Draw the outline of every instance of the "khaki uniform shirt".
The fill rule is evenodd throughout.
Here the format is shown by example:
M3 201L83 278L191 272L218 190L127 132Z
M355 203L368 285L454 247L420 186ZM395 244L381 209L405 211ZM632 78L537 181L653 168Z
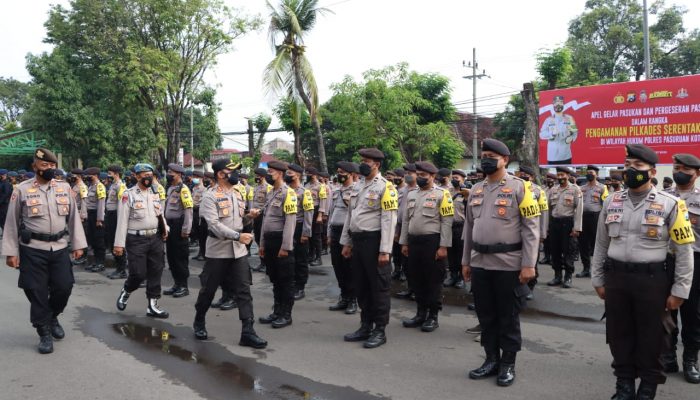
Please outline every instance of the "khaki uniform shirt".
M595 185L592 187L588 184L583 185L580 189L582 193L583 199L583 212L599 212L602 210L602 206L603 202L608 195L607 187L599 182L595 182Z
M694 235L696 239L692 246L694 252L700 252L700 240L696 240L700 237L700 189L694 188L690 191L681 191L675 186L667 192L685 201L688 209L690 223L693 227ZM700 274L700 271L695 272Z
M85 203L85 200L88 194L88 186L83 182L81 181L73 186L73 189L76 194L78 211L79 211L80 218L84 220L87 219L87 211Z
M207 188L200 182L201 183L193 187L192 192L192 198L193 200L194 208L198 208L200 207L203 196L206 191Z
M88 186L88 192L87 196L84 200L85 208L88 210L96 210L97 214L96 221L104 221L106 198L106 189L101 182L97 182L92 184Z
M463 224L465 219L466 207L468 195L468 189L466 196L460 191L456 192L453 196L454 206L454 211L455 211L453 219L453 224Z
M141 191L140 186L136 185L125 191L118 206L117 213L117 225L114 244L115 247L125 247L127 230L146 230L157 229L159 220L162 214L162 209L160 196L156 188L152 187Z
M454 213L453 200L448 190L437 187L431 187L430 189L414 191L410 192L407 199L407 205L400 234L399 244L404 245L408 245L408 239L409 235L413 236L433 234L440 234L440 247L451 247L452 243L452 226Z
M349 209L340 241L342 245L352 245L351 233L368 232L381 232L380 253L391 254L393 245L398 213L398 194L392 183L388 181L378 173L373 179L359 182L353 186L350 201Z
M542 240L547 238L548 234L549 216L549 207L547 195L546 190L539 186L533 183L532 186L533 195L534 195L537 201L540 211L540 237Z
M320 204L320 198L321 184L317 181L315 182L310 182L305 185L306 189L310 190L313 198L315 208L319 208Z
M26 246L35 249L50 251L62 250L68 246L68 241L66 235L57 241L48 242L31 239L28 244L20 243L19 237L22 224L31 232L42 234L56 234L68 229L72 250L87 248L87 244L81 221L78 214L76 202L72 196L70 186L66 183L53 180L41 186L34 177L19 184L14 189L8 206L2 241L2 256L19 256L19 245Z
M189 234L191 229L193 216L193 201L188 187L184 184L168 187L164 214L166 219L177 219L184 216L184 220L182 228L182 233Z
M296 224L297 204L297 200L295 192L284 183L277 189L273 188L264 207L264 214L262 226L262 232L260 242L260 246L264 248L264 237L265 233L278 232L282 232L283 236L282 245L282 249L288 251L293 251L293 238Z
M330 236L332 226L343 226L346 221L353 185L347 186L348 187L343 186L333 191L331 206L329 212L328 236Z
M227 191L218 186L215 190L206 191L203 195L200 205L200 217L206 220L208 228L216 237L208 236L206 242L206 254L208 258L219 258L237 259L247 255L247 247L238 241L233 240L235 233L241 233L243 229L243 219L245 212L245 201L238 190L232 189Z
M466 214L463 234L464 244L462 264L492 270L517 271L525 267L535 267L539 249L540 227L540 215L539 206L533 197L531 183L507 174L501 181L492 184L485 180L474 185L470 192ZM473 250L474 243L485 245L510 244L522 243L522 249L505 253L483 254Z
M693 273L693 244L695 239L689 219L687 207L684 201L653 187L644 200L634 206L628 195L628 191L616 192L605 200L599 219L594 254L591 266L592 283L595 288L605 286L603 265L608 257L620 262L647 263L664 262L669 250L676 256L675 279L670 293L677 297L687 299L691 288Z
M268 196L271 192L273 187L265 182L263 181L262 183L254 187L253 192L253 198L251 203L251 207L253 208L262 210L265 206Z
M555 186L551 189L549 194L551 217L556 218L572 217L574 221L574 230L580 232L582 229L582 217L583 213L582 196L581 191L577 185L568 184L566 188L562 188L561 186Z
M297 201L296 224L303 223L301 236L312 237L312 227L314 210L311 192L300 185L294 189Z
M118 204L123 194L126 189L126 186L123 181L119 180L120 181L115 181L111 184L107 193L106 206L106 211L116 211L118 207Z

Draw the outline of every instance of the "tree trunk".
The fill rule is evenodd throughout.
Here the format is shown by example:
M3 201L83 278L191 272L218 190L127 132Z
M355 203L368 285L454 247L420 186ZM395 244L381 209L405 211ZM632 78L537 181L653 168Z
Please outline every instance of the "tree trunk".
M522 165L530 167L539 172L539 153L538 129L539 121L538 108L533 84L529 82L524 84L521 94L523 98L525 111L525 129L522 140L521 146L516 150L515 154Z
M257 168L258 164L256 160L255 159L255 151L256 151L254 143L254 134L253 123L252 119L248 119L248 131L247 129L248 137L248 155L252 160L253 158L253 168Z
M328 172L325 149L322 132L318 118L316 107L311 101L308 94L304 90L302 77L298 67L297 66L298 62L295 56L294 65L295 85L306 107L309 112L311 121L317 140L318 154L320 166L320 170L323 172Z
M301 145L301 132L299 126L293 126L294 144L294 157L295 163L305 168L302 152Z

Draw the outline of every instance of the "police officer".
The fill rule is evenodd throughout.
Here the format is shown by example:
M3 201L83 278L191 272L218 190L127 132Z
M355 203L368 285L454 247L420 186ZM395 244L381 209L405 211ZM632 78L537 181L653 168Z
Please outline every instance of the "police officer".
M582 226L582 230L578 240L579 244L580 258L583 264L583 272L576 274L576 278L590 277L590 258L593 253L595 242L595 237L597 230L598 217L602 207L603 202L608 195L606 186L597 181L599 167L592 165L588 165L586 171L586 176L587 184L580 187L582 194L583 205Z
M193 186L191 191L193 200L193 217L192 228L190 238L196 242L199 250L198 253L192 260L201 261L205 261L204 253L206 252L200 241L200 237L202 236L201 228L202 229L200 214L200 207L203 196L206 191L206 188L203 183L204 174L200 171L194 171L192 180ZM204 232L205 237L208 235ZM206 243L206 238L203 242Z
M399 196L399 205L396 230L395 241L398 244L402 227L402 217L405 211L407 194L411 191L418 190L416 179L416 168L414 163L404 164L403 168L406 172L404 178L406 185L403 189L398 190ZM413 299L414 295L412 288L412 282L405 272L407 260L399 250L398 257L394 259L394 271L393 278L400 281L406 281L406 289L396 293L396 297L404 299Z
M253 189L253 198L251 202L251 208L256 209L263 210L265 206L268 196L272 189L272 186L266 182L265 176L267 175L267 170L264 168L256 168L254 171L255 177L254 179L255 185ZM260 249L260 239L262 227L263 217L262 215L258 215L253 221L255 241ZM263 257L260 257L259 265L253 268L254 271L259 272L265 272L265 266Z
M12 184L8 180L7 176L8 170L4 169L0 169L0 227L4 225L10 200L13 190Z
M449 269L447 278L443 282L444 287L454 287L458 289L465 289L465 284L461 272L461 263L463 247L462 233L466 208L466 201L468 197L469 189L464 188L464 180L467 176L465 172L461 170L452 170L452 176L451 183L453 190L452 198L454 203L454 214L452 226L452 243L448 250L448 263Z
M93 250L95 262L88 270L92 272L102 272L105 268L104 264L105 256L105 229L104 225L106 198L106 188L99 179L100 170L96 167L91 167L84 170L84 175L88 181L88 188L87 195L84 200L84 204L87 211L86 233L88 241Z
M537 260L540 230L539 225L539 206L533 197L530 183L505 173L511 152L506 145L494 139L485 139L482 143L482 156L481 167L487 178L473 187L470 192L464 227L463 274L466 281L471 280L477 315L482 330L481 342L486 354L486 359L482 366L469 372L470 379L480 379L496 375L498 386L510 386L514 382L516 354L520 351L522 342L520 328L519 313L526 303L526 297L529 292L527 282L536 276L535 265Z
M356 331L344 336L344 340L349 342L364 341L364 348L376 348L386 343L385 328L389 321L391 268L390 259L396 224L398 206L398 194L392 183L383 178L379 171L384 155L381 151L375 148L366 148L358 151L361 158L359 171L365 180L353 186L349 207L340 242L343 246L342 255L347 258L351 258L355 287L361 311L361 327Z
M322 211L321 221L322 219L322 223L321 238L322 236L321 246L322 250L320 255L328 255L327 241L328 221L328 216L332 201L333 189L329 183L330 175L329 173L322 171L319 174L319 179L323 187L325 199L321 200L319 208L320 214Z
M112 181L107 194L105 219L106 231L106 247L112 250L114 245L114 239L117 223L117 211L118 205L127 186L122 182L121 178L122 168L117 165L112 165L108 167L108 174ZM126 279L126 255L115 256L116 266L116 270L107 277L111 279Z
M329 212L329 219L328 236L330 243L330 254L333 267L340 291L340 298L336 304L328 307L330 311L343 311L347 314L355 314L357 310L357 300L353 284L353 272L350 260L342 256L342 246L340 242L344 224L346 220L351 196L354 183L353 174L359 172L357 164L346 161L339 161L336 165L337 179L341 187L333 191L331 206Z
M656 173L657 154L647 146L640 144L627 144L624 179L630 190L612 194L604 203L600 216L591 273L593 285L599 297L605 301L607 339L613 358L612 366L617 379L615 399L654 399L657 386L666 380L660 358L665 337L673 325L668 310L677 310L689 295L693 272L693 247L694 237L685 202L652 186L650 180ZM668 246L675 257L675 272L668 271L667 254ZM638 376L641 381L635 398L635 380Z
M264 259L267 271L273 286L274 304L272 314L266 317L262 317L258 320L264 324L271 324L273 328L282 328L292 324L292 310L294 303L294 233L296 225L297 199L294 190L286 185L283 179L288 166L284 163L279 161L270 161L268 165L268 172L266 180L273 188L265 205L259 253Z
M662 185L663 185L663 189L664 191L668 191L672 188L674 180L670 177L664 177Z
M447 168L440 168L436 177L435 178L435 185L442 189L449 190L450 194L454 194L454 189L451 184L452 170Z
M548 234L549 218L548 200L545 190L533 182L535 179L535 170L527 166L520 166L517 175L520 178L531 183L531 189L540 210L540 243L543 243L546 239ZM533 292L539 276L538 267L536 264L535 268L536 272L536 276L528 282L528 287L530 288L530 292L525 299L532 300L534 297Z
M10 199L7 216L3 230L2 251L8 266L19 270L19 287L23 289L31 304L30 319L40 337L38 351L43 354L51 353L53 349L53 339L62 339L66 335L57 318L63 311L69 299L74 281L66 235L70 238L74 258L80 258L83 249L87 246L84 231L68 184L53 180L58 159L52 152L43 148L35 149L32 167L37 173L36 177L19 184L14 190Z
M158 318L168 318L169 313L158 306L158 300L161 296L161 279L164 266L164 249L163 242L168 238L167 228L162 213L163 208L158 191L153 187L154 177L154 169L150 164L140 163L134 166L135 175L139 183L124 192L118 206L117 229L115 235L114 254L119 257L126 252L129 273L116 303L118 310L123 311L132 292L139 288L142 282L146 280L146 294L148 301L147 316Z
M173 287L164 291L163 295L171 295L176 298L187 296L189 292L188 287L189 269L188 265L189 257L189 246L188 239L192 225L193 211L193 202L190 190L182 181L182 177L185 172L184 168L178 164L170 163L168 167L168 173L166 177L169 186L167 192L165 206L165 218L170 229L166 245L166 252L168 264L174 281Z
M688 208L690 220L696 240L693 244L693 266L700 266L700 244L696 239L700 234L700 189L695 187L695 182L700 173L700 158L690 154L677 154L673 156L674 162L673 179L676 185L667 192L685 201ZM700 350L700 271L694 269L693 280L688 299L680 306L680 314L682 322L681 336L684 348L683 355L683 366L684 376L687 382L696 384L700 383L700 372L698 368L698 350ZM672 333L672 347L662 356L665 372L678 372L676 349L678 329L674 329ZM673 310L672 315L677 326L678 312Z
M294 299L299 300L305 297L304 287L308 281L309 271L308 257L309 255L309 240L312 235L312 221L314 213L314 205L312 195L309 189L305 189L301 183L302 176L304 171L303 167L296 164L289 164L283 181L296 192L297 206L296 223L294 237L294 276L295 290Z
M576 239L580 234L582 227L582 220L583 208L581 191L578 186L569 182L572 171L566 167L557 167L557 177L559 185L552 188L549 193L551 224L550 240L551 248L552 264L555 274L553 279L546 284L550 286L557 286L561 285L565 288L571 288L574 269L574 256L576 249ZM566 272L562 280L562 269Z
M420 161L416 162L418 191L413 191L408 194L405 212L402 218L403 223L399 242L402 246L402 253L407 259L408 274L413 277L417 311L415 317L403 321L403 326L407 328L420 327L423 332L431 332L438 328L438 314L442 307L441 300L441 288L447 262L447 250L452 244L452 222L454 211L452 195L445 189L433 185L438 169L430 162Z
M312 167L306 168L307 182L305 186L311 193L314 200L314 212L312 228L312 234L309 253L311 259L310 266L318 266L322 265L321 254L322 228L323 212L320 208L321 202L327 198L327 194L318 179L319 175L319 171Z
M238 168L241 164L233 164L226 160L218 160L212 165L217 181L216 189L204 193L200 207L201 217L207 220L208 231L207 248L207 260L200 275L201 287L195 306L196 312L193 328L196 339L205 340L209 337L206 328L205 317L219 286L231 286L238 307L242 328L239 345L260 349L267 347L267 342L258 337L253 327L254 320L251 290L252 278L247 259L247 245L253 240L252 233L243 233L244 220L256 215L260 210L251 210L249 215L245 215L245 198L233 187L238 181Z

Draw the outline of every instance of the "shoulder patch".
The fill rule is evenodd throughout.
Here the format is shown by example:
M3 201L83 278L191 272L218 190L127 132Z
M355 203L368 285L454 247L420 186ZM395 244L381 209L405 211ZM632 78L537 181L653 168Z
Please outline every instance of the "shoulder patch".
M102 199L106 198L106 189L104 185L100 182L98 182L97 185L96 191L96 195L97 199Z
M297 207L297 198L296 194L293 189L287 187L287 193L286 198L284 202L283 207L284 214L295 214L298 212Z
M527 181L523 181L524 187L524 193L523 198L519 205L520 213L522 217L528 218L540 217L540 207L536 200L533 197L532 191L531 182Z
M193 208L193 200L189 189L187 186L183 185L180 191L180 198L184 208Z
M695 239L692 227L690 221L687 207L684 200L677 199L677 210L674 222L669 231L669 235L674 242L678 244L690 244L695 242Z
M381 203L381 208L385 211L398 210L398 194L392 183L386 180L386 184L384 192L382 196Z
M312 194L310 190L306 189L305 189L303 193L302 206L304 211L310 211L314 209L314 206Z
M454 216L454 207L453 203L452 198L448 190L443 190L443 195L442 200L440 206L440 213L442 217L450 216Z

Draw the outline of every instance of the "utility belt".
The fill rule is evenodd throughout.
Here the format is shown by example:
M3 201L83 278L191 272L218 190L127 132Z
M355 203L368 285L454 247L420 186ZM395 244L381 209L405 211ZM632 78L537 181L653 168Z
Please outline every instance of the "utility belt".
M48 234L38 233L32 232L26 229L20 229L20 238L22 243L27 244L33 239L45 242L53 242L57 241L61 239L69 233L66 229L62 231L55 234Z
M520 250L522 249L522 242L511 244L505 244L483 245L475 242L473 245L473 250L483 254L490 254L507 253Z
M650 263L639 263L623 262L608 258L604 264L604 271L611 271L633 273L646 273L651 275L657 273L665 273L667 269L667 261L663 261Z
M354 241L360 241L367 240L380 239L381 237L381 231L368 231L366 232L349 232L350 237Z
M269 239L278 239L283 237L283 232L281 231L274 231L272 232L266 232L263 234L264 238Z
M573 223L573 217L552 217L552 221L554 222L561 223Z
M409 244L414 245L419 243L424 244L422 243L426 243L427 240L435 239L437 238L439 242L440 234L441 233L433 233L429 234L415 235L409 234L407 238Z
M158 233L158 227L153 229L139 230L135 230L127 229L127 234L133 235L136 236L142 236L149 237L154 235Z

